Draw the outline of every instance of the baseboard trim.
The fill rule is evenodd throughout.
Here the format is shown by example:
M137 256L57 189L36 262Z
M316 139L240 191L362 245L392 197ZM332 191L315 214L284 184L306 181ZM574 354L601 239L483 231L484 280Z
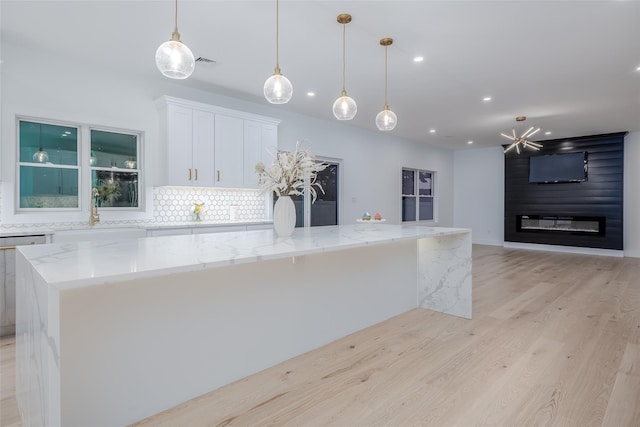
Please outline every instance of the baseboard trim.
M578 247L540 244L523 243L515 242L504 242L503 245L506 248L522 249L544 251L593 255L616 257L625 257L624 251L620 250Z
M499 240L479 239L478 240L474 239L473 239L473 244L483 245L492 246L503 246L504 242Z

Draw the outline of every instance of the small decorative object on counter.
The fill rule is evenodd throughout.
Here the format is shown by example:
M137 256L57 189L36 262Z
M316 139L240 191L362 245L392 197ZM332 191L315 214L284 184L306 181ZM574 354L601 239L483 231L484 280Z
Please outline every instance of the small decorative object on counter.
M232 221L237 221L239 218L239 208L237 205L233 205L229 207L229 219Z
M382 219L382 217L380 213L376 213L374 217L374 220L377 221L381 221Z
M305 189L312 195L312 203L317 199L317 190L324 192L320 183L316 181L317 173L325 169L328 165L315 159L315 157L306 150L300 148L301 143L297 141L295 151L291 152L280 151L275 154L273 163L269 168L261 162L257 163L255 169L259 176L259 181L263 193L274 191L278 198L274 206L274 227L279 237L287 237L291 235L295 226L295 205L289 196L296 195L303 195Z
M200 202L197 202L192 206L191 211L195 216L195 221L201 221L201 216L204 212L204 203Z
M365 212L362 216L362 220L367 221L371 220L371 216L369 212Z

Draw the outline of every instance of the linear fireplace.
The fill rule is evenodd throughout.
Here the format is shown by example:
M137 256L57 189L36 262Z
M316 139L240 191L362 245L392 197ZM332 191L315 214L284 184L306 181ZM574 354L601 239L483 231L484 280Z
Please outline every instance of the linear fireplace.
M516 215L516 230L519 232L525 231L532 232L557 233L566 233L582 235L595 235L604 236L606 228L606 217L588 216L550 215Z

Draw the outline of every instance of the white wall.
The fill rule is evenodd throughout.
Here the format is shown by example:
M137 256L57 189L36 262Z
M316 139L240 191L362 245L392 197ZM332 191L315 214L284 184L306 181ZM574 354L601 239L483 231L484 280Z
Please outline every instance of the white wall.
M158 114L154 101L164 94L280 119L279 144L284 149L293 148L297 140L308 139L312 141L311 150L315 155L343 159L341 223L351 223L365 211L381 213L391 223L400 223L400 180L402 166L438 171L439 225L450 226L453 222L453 155L451 151L434 149L387 134L362 130L334 121L325 121L290 112L261 100L255 103L210 92L186 87L183 82L170 80L155 72L151 76L123 75L116 69L102 69L85 62L80 62L4 42L2 46L2 111L0 176L2 181L3 221L16 220L13 210L13 186L15 179L16 115L101 125L143 131L145 135L145 153L144 166L148 179L146 185L148 194L162 172L159 167L158 126ZM67 221L85 220L86 213L64 214ZM37 216L30 216L36 221L45 221ZM151 59L150 66L156 71Z
M501 147L460 151L454 153L454 226L471 228L473 232L473 243L502 245L504 238L504 159ZM640 166L640 132L634 132L625 137L624 156L624 255L631 257L640 257Z
M636 257L640 258L640 132L629 133L625 138L624 153L624 227L624 249L625 256Z
M473 243L502 246L504 239L504 155L501 147L458 151L454 153L454 226L472 229Z

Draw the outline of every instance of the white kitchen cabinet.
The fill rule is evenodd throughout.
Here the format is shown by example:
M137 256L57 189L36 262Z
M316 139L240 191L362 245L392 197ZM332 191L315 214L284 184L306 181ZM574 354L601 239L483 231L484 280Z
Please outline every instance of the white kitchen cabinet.
M15 247L21 245L29 245L46 243L46 235L32 235L30 236L12 236L0 237L0 336L11 335L15 334L16 312L16 274Z
M211 105L171 97L163 96L157 102L161 115L161 127L160 138L165 148L160 151L162 178L158 181L166 185L232 188L258 188L255 164L260 161L270 164L273 159L266 153L266 149L277 150L277 132L279 120Z
M215 116L213 113L199 110L194 110L194 122L193 127L194 131L193 148L193 168L192 181L194 186L203 187L215 186L214 182L215 175L214 171L215 153L214 149L215 143Z
M185 228L177 228L155 229L147 229L147 237L169 236L182 235L191 234L191 228Z
M201 234L216 233L238 231L247 231L247 225L223 225L221 226L212 226L208 227L204 226L192 228L192 234Z
M167 153L165 165L166 175L166 183L170 185L185 186L214 186L214 180L214 114L212 113L178 105L168 104L166 114Z
M274 228L273 223L267 223L263 224L251 224L247 225L247 231L262 230L269 230Z
M251 120L244 120L244 169L243 188L259 188L258 180L258 176L255 170L255 165L260 161L269 166L273 161L272 154L275 154L277 150L277 126L272 124Z
M244 175L244 162L243 158L244 152L244 121L240 118L220 114L216 114L215 119L215 167L216 173L215 182L215 186L227 188L242 188Z

